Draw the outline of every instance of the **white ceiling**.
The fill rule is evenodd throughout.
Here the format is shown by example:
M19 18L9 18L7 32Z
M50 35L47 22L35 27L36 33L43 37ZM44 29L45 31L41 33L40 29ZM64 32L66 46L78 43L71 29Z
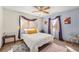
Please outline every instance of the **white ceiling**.
M27 13L32 15L39 16L41 17L50 15L56 13L66 11L73 9L79 8L78 6L50 6L52 7L48 10L49 12L49 14L41 13L34 13L32 12L36 10L37 9L32 6L5 6L7 7L3 7L5 8L16 11L21 12Z

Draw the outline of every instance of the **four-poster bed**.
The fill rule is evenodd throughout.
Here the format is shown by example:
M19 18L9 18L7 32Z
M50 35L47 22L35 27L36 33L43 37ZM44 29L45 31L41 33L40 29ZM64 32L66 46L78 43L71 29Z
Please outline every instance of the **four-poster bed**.
M30 34L29 33L24 33L22 32L25 29L33 32L32 30L34 30L35 29L35 31L40 29L37 29L37 27L36 28L32 26L33 28L30 27L30 28L28 27L28 28L22 28L22 23L21 20L23 19L23 20L27 20L25 22L27 21L27 24L28 22L33 22L36 21L37 19L29 19L23 16L19 16L19 36L18 37L19 39L23 39L24 42L25 42L25 44L27 44L27 46L29 47L31 52L37 52L38 51L38 47L41 47L43 45L51 42L53 42L53 36L49 34L46 34L46 33L40 33L39 31L35 32L31 34L31 33ZM23 18L21 19L21 18ZM33 25L33 24L32 24ZM40 25L40 24L39 24ZM26 25L27 26L27 25ZM25 32L26 32L26 31ZM28 31L27 32L28 32Z

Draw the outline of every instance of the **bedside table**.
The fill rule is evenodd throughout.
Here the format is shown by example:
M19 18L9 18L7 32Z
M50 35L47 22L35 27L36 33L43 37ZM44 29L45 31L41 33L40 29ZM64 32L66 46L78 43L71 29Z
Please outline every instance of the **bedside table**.
M39 31L42 33L45 33L44 30Z
M14 38L14 44L16 41L16 35L6 35L2 37L3 41L3 45L1 46L4 46L5 42L6 39L9 38Z

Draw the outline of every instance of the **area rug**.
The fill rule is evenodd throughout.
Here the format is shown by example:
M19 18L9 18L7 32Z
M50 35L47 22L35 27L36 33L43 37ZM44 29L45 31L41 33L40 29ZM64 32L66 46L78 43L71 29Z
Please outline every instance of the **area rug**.
M53 43L49 45L40 51L41 52L67 52L67 48L56 44L54 43ZM24 44L19 44L21 45L15 45L11 48L12 49L7 52L30 52L30 49L28 48L29 47Z
M30 52L30 50L27 45L23 44L19 44L21 45L16 45L12 46L11 50L7 51L10 52Z

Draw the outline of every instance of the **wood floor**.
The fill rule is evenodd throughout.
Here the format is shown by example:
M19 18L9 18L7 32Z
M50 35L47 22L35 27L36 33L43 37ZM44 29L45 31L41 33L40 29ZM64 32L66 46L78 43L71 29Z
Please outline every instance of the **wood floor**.
M0 49L0 52L6 52L12 48L14 44L15 45L24 44L24 42L22 41L16 41L16 43L13 42L7 43Z
M55 38L54 43L59 45L62 46L66 47L69 51L70 52L78 52L79 50L79 45L77 44L71 44L70 42L66 42L58 40L57 41ZM12 46L18 44L16 45L23 44L25 43L22 41L18 41L14 44L15 43L8 43L4 45L5 46L1 48L0 51L1 52L6 52L11 49Z

